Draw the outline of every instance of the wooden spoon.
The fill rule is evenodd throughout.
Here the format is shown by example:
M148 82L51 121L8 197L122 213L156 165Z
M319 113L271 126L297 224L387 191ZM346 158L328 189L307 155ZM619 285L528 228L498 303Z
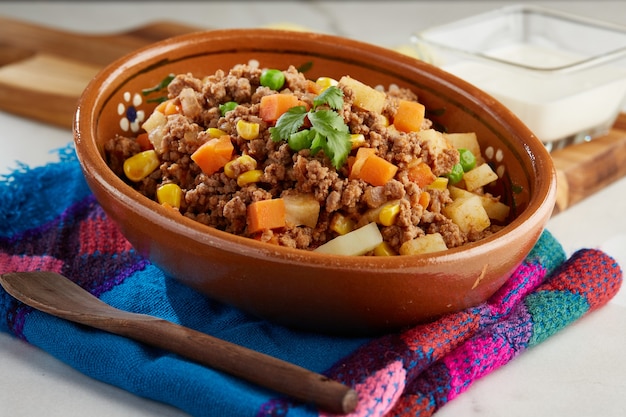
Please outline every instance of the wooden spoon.
M65 277L53 272L37 271L0 274L0 283L9 294L28 305L52 315L126 337L173 352L198 362L292 397L301 401L314 404L320 408L333 413L345 414L355 410L357 403L357 393L352 389L336 381L298 366L264 354L152 316L123 311L106 304Z

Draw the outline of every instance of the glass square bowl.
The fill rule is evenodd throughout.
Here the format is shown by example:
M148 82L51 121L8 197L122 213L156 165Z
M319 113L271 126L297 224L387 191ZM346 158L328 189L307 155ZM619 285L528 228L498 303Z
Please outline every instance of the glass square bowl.
M626 103L626 27L530 5L513 5L417 32L411 38L419 58L435 65L473 84L500 101L522 120L550 150L566 144L590 139L607 132Z

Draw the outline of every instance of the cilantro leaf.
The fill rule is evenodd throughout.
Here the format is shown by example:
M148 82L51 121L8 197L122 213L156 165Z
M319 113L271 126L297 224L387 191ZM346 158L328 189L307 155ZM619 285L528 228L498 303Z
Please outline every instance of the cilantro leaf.
M341 116L332 110L319 110L314 112L310 112L308 116L313 128L325 136L331 136L339 132L349 132L348 127Z
M343 91L335 86L331 86L327 88L314 99L313 103L315 107L319 106L323 104L327 104L331 109L338 110L343 107Z
M156 85L150 88L146 88L141 90L142 95L146 96L152 93L159 92L167 88L168 86L175 77L175 74L171 73L170 73L160 82Z
M349 133L344 133L340 136L337 136L333 141L329 141L325 150L326 155L331 155L331 161L333 165L337 170L346 163L349 154L351 150L352 145Z
M292 150L297 151L308 148L315 154L322 150L337 170L346 162L351 147L350 132L342 117L335 110L343 108L343 91L332 85L314 99L314 107L307 112L305 106L297 106L290 109L278 118L275 126L269 129L272 140L277 142L283 140L287 141ZM311 124L311 129L300 130L307 116ZM315 108L324 104L328 105L331 109L325 108L319 110Z
M346 160L351 148L350 134L348 126L345 124L342 117L334 111L330 110L319 110L314 112L310 112L308 116L312 126L312 128L324 139L316 137L314 140L314 146L322 148L331 161L338 170Z
M350 134L346 132L345 133L339 132L330 138L318 133L315 136L311 145L311 150L314 155L321 150L324 151L325 155L331 160L331 162L336 169L339 169L346 161L351 148Z
M162 103L168 99L167 92L167 87L175 77L176 74L170 73L160 82L156 85L150 88L146 88L141 90L142 96L147 96L153 93L157 93L161 92L163 94L157 97L147 98L146 102L151 103L155 102L158 103Z
M280 116L276 123L275 127L270 127L269 129L272 140L276 142L282 140L286 140L301 127L307 114L305 106L297 106L291 108Z

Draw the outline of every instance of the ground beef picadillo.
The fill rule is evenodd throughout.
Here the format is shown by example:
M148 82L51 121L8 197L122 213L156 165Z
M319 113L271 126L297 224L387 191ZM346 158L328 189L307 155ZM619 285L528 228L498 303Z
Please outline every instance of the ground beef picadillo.
M377 155L399 167L395 177L383 185L373 186L360 179L349 179L348 163L337 170L323 152L314 153L307 149L294 152L286 142L272 140L268 129L273 125L259 117L259 104L262 97L277 92L260 84L261 69L247 65L237 65L227 72L221 70L202 79L189 74L178 74L167 87L167 96L180 110L167 116L160 140L159 158L160 166L141 181L125 181L148 198L155 199L156 191L161 184L173 183L178 184L184 193L178 211L186 217L227 232L299 249L313 249L338 235L329 226L337 213L350 218L359 226L363 225L363 214L392 200L400 200L400 211L393 225L379 227L385 241L396 252L404 242L429 233L440 233L450 249L482 238L496 229L495 225L477 233L465 233L442 212L442 207L452 201L448 190L438 190L420 186L408 178L406 171L408 164L418 158L427 163L437 177L446 174L460 161L455 149L442 149L421 138L419 132L406 133L390 128L388 121L393 119L400 99L417 100L417 96L407 89L391 86L386 90L386 100L381 115L354 106L354 93L347 86L337 85L344 93L344 106L338 112L353 134L361 134L366 138L363 146L374 148ZM247 207L254 201L276 198L293 193L312 194L321 206L316 227L290 225L249 234L246 218ZM221 170L207 176L190 157L209 138L208 128L217 128L230 136L237 155L248 155L256 161L256 168L263 172L259 181L241 187ZM143 150L137 138L118 135L107 142L105 148L108 164L117 175L125 179L122 167L125 160ZM294 95L309 106L313 105L314 94L305 75L292 67L283 71L286 80L279 93ZM259 137L248 141L238 135L236 125L239 119L259 124ZM255 168L245 163L234 163L230 169L239 174ZM231 111L221 114L219 105L233 101L239 104ZM423 191L430 193L430 202L426 208L418 203ZM429 129L433 123L424 118L422 129Z

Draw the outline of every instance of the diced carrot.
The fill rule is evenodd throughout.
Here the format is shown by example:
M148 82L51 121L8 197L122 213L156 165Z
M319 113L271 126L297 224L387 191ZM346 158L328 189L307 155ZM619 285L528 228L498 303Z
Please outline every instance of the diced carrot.
M167 115L175 114L180 112L180 108L175 104L173 99L169 99L160 103L156 108L155 110L161 112L162 114Z
M142 151L147 150L154 149L154 147L150 140L149 141L149 136L147 132L144 132L137 135L136 140L140 147Z
M427 209L430 203L431 198L430 193L426 192L428 191L423 191L420 195L418 202L418 204L422 206L425 209Z
M356 157L352 155L349 155L347 159L347 163L349 175L350 177L352 174L353 167L356 159ZM351 178L349 179L354 179L352 178Z
M316 95L320 94L322 90L321 86L314 81L310 80L306 80L306 87L307 91Z
M297 97L291 94L271 94L261 98L259 109L259 115L261 119L267 122L274 122L284 113L291 108L302 104Z
M349 166L350 170L349 179L355 179L359 178L359 174L365 160L371 155L375 155L376 151L374 148L370 148L360 147L357 151L356 156L351 161L351 157L348 158L349 162Z
M251 203L247 209L247 225L249 233L255 233L262 230L279 228L285 226L286 222L285 205L283 199L277 197L276 199L262 200Z
M358 174L358 177L368 183L375 186L381 186L385 184L394 177L398 169L398 167L384 159L376 155L371 155L366 158L361 167Z
M408 178L412 181L416 183L422 188L423 188L435 181L437 177L433 173L429 165L423 162L419 162L408 167L407 172Z
M191 155L191 159L200 167L205 174L210 175L223 168L226 163L230 161L234 150L234 148L229 135L225 135L218 138L211 139L202 145Z
M403 132L419 131L425 116L425 106L417 102L406 100L401 100L400 99L396 115L395 113L393 124L396 129Z

